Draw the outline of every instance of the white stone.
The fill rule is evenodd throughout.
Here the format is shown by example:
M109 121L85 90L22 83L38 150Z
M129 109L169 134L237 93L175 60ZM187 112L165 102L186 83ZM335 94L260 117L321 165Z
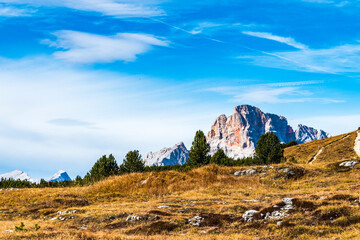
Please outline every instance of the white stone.
M355 166L355 165L359 163L358 161L347 161L340 163L339 166L347 167L351 167L351 168Z
M253 221L255 215L259 213L257 210L249 210L245 212L242 216L242 217L245 221L249 222Z

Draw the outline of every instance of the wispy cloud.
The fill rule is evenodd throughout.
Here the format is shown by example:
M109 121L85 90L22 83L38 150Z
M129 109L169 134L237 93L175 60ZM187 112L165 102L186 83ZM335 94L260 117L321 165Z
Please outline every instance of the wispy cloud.
M57 119L52 119L48 121L48 123L59 126L74 127L88 127L92 125L93 124L85 121L83 121L74 119L64 118L55 118Z
M18 8L6 6L0 4L0 17L21 17L30 16L30 15L35 12L32 10Z
M303 50L308 48L307 46L301 43L295 41L293 38L289 37L284 37L271 34L273 33L261 32L243 31L242 33L246 35L254 36L255 37L262 38L279 42L293 47L298 49L302 49Z
M257 54L238 57L241 59L250 59L253 64L266 67L310 72L329 73L334 74L352 72L360 72L360 65L358 64L360 60L360 44L348 44L346 45L338 46L326 49L307 49L295 51L281 52L273 52L274 56L268 55L261 55Z
M104 15L118 17L118 18L137 17L147 17L160 16L165 14L164 11L159 8L158 3L160 1L146 1L146 2L135 0L131 1L125 0L65 0L6 0L0 0L0 4L1 3L24 4L34 6L66 7L69 8L82 11L98 12Z
M351 3L350 1L338 0L301 0L304 2L316 3L323 4L330 4L337 7L343 7Z
M64 30L53 33L57 37L57 41L46 40L41 42L50 46L65 49L65 51L58 51L53 54L56 58L76 63L93 63L97 62L104 63L112 62L120 60L125 61L132 61L136 60L137 55L145 53L151 50L152 46L159 46L168 47L169 42L151 35L139 33L119 33L113 36L106 36L67 30Z
M238 86L220 86L211 88L203 89L202 91L216 92L217 93L230 96L230 101L238 103L245 103L244 102L253 104L266 103L301 103L306 102L329 103L336 103L345 102L342 100L319 97L315 97L313 92L306 89L304 87L311 85L324 83L324 81L318 80L312 81L288 82L269 83L267 84L261 84Z

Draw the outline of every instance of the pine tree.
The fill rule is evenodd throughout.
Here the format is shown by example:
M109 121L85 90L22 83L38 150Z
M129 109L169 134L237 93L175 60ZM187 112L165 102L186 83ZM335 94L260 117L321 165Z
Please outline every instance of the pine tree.
M90 171L90 176L93 181L97 181L110 176L118 174L119 168L117 163L113 155L111 153L108 158L104 154L94 165Z
M187 164L194 167L208 164L209 162L209 158L208 154L210 150L210 147L206 140L206 138L204 134L201 130L198 130L195 135L194 140L191 147L189 155L189 159L187 162Z
M143 172L145 167L145 166L141 156L138 150L134 150L127 153L124 160L120 167L120 173Z
M269 133L263 134L258 141L257 144L255 151L255 160L260 162L264 164L280 163L283 158L283 150L279 139L274 133L270 132Z
M228 166L230 161L231 160L227 157L222 149L220 149L211 157L210 162L211 163L215 164Z

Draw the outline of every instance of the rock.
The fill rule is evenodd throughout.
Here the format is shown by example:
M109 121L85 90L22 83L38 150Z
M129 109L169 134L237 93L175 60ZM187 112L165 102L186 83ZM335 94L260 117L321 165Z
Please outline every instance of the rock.
M288 125L288 121L285 117L263 112L258 108L248 105L242 105L235 107L233 114L228 117L224 114L219 116L215 121L210 130L207 136L207 140L210 145L210 155L215 154L217 150L222 149L227 156L235 159L253 156L257 142L262 134L272 132L279 138L281 142L286 143L296 140L298 143L302 143L313 140L328 137L330 135L321 130L319 131L303 125L298 126L297 132L294 132L293 128Z
M238 171L234 173L235 176L250 175L252 175L256 173L256 170L252 169L248 169L246 170Z
M246 222L250 222L259 217L259 212L256 210L249 210L245 212L242 216L242 217Z
M279 170L280 174L281 172L291 175L295 175L295 172L291 170L289 169L291 168L283 168L285 169L281 169Z
M148 218L149 217L145 216L131 215L127 217L126 220L126 221L131 222L137 221L148 220Z
M201 222L205 219L199 216L196 216L188 220L188 223L194 226L200 226Z
M344 167L348 167L352 168L353 167L360 162L356 161L346 161L341 163L340 162L339 166Z
M322 130L317 130L311 127L306 126L301 124L299 124L295 132L295 137L297 142L300 144L312 141L326 138L331 137L331 135Z
M170 148L164 148L159 151L154 153L152 152L148 153L144 160L146 166L158 166L179 165L184 165L189 157L189 151L185 146L183 142L181 142Z
M165 205L157 207L160 209L166 208L169 208L169 206Z
M58 211L57 213L58 215L73 214L77 212L77 210L69 210L67 211Z

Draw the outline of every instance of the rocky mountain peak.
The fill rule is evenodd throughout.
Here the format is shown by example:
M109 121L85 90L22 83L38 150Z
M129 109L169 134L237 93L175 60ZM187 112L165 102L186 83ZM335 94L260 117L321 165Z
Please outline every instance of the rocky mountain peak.
M149 152L145 158L144 157L144 161L146 166L157 166L178 165L184 165L189 157L189 151L185 146L183 142L178 142L180 143L176 144L172 147L164 148L157 152Z
M241 105L234 108L233 114L227 117L225 114L221 115L216 119L207 136L207 140L210 145L210 155L214 154L219 149L223 149L227 156L234 158L240 158L253 156L257 141L260 139L260 136L268 132L273 132L280 140L282 142L286 143L295 140L302 144L310 139L314 140L330 136L322 130L318 131L314 129L304 126L295 133L285 117L274 114L262 112L259 108L249 105Z
M301 124L299 124L295 133L297 143L304 143L309 142L315 140L326 138L330 137L331 135L322 130L318 130L311 127L306 126Z

